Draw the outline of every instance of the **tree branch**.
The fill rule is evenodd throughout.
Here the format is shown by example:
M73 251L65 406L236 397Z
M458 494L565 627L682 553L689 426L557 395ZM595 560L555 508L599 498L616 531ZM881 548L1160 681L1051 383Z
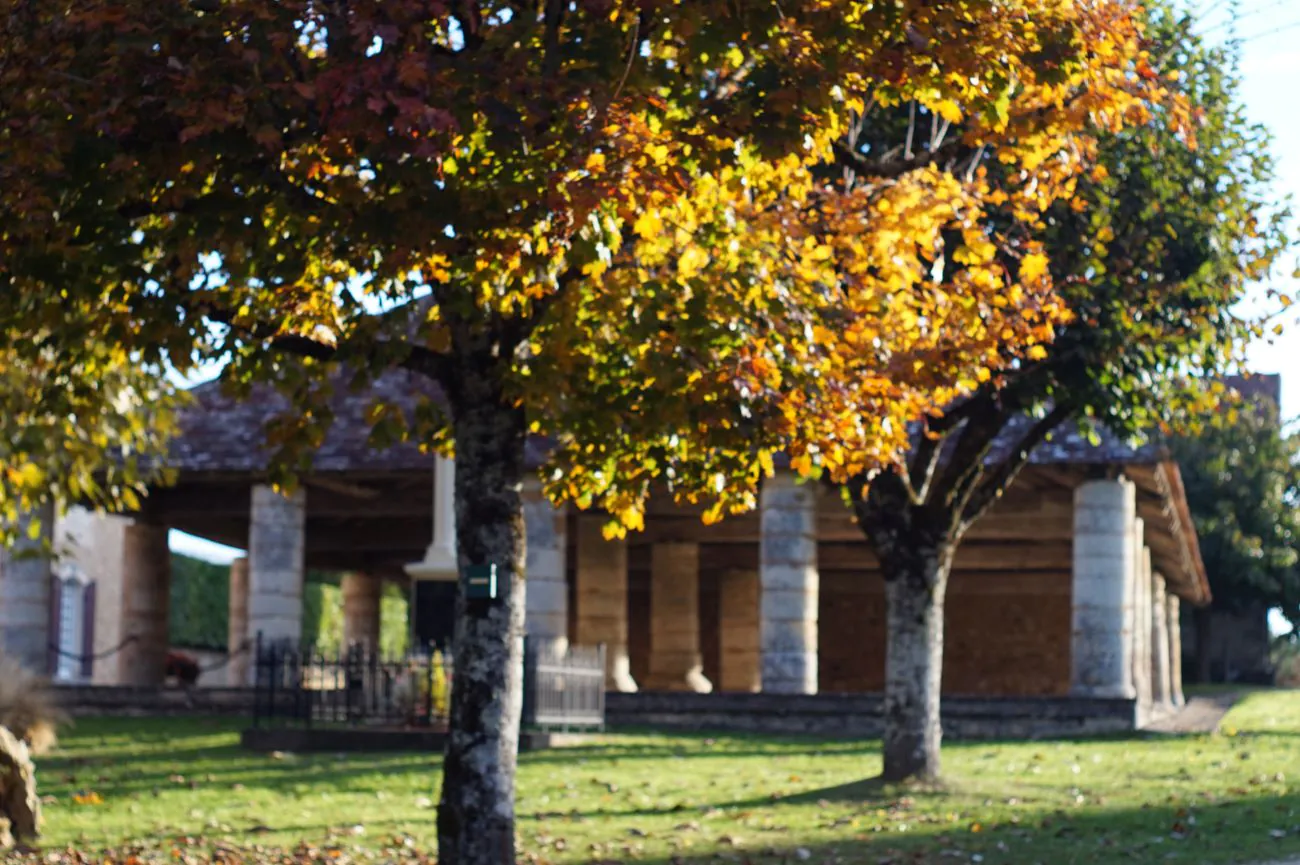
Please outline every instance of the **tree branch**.
M929 149L909 155L904 151L895 150L878 159L873 159L839 142L832 145L836 163L863 176L879 178L895 178L921 167L940 164L959 156L963 148L960 139L955 139L935 149Z
M956 443L947 458L935 494L943 497L945 507L956 517L961 513L966 498L982 476L984 469L984 458L1005 423L1006 413L1000 409L993 393L976 393L963 407L969 415L960 429Z
M930 434L928 421L921 430L921 437L914 449L907 472L907 480L910 494L914 503L919 505L924 503L928 497L934 477L940 461L944 436Z
M346 342L334 345L299 335L284 335L271 338L268 343L272 349L299 356L325 361L335 360L350 354L364 356L371 360L383 360L394 350L401 354L391 366L411 371L442 383L449 377L452 367L449 357L421 346L402 340L385 340L372 343L365 347L351 346Z
M236 326L234 315L228 311L205 304L201 311L210 321L238 330L247 339L266 342L271 349L292 355L323 361L346 360L348 356L361 356L372 362L383 361L385 366L403 369L422 375L446 387L452 376L453 368L450 357L406 340L382 340L352 343L345 341L333 344L298 334L283 334L270 325Z
M477 0L457 0L453 4L452 16L461 30L465 49L472 52L476 50L484 44L485 38L482 33L482 15Z
M560 54L561 36L561 30L567 4L564 0L546 0L543 22L545 28L543 41L544 47L542 70L543 78L551 79L559 69L561 62Z
M962 510L959 532L964 533L967 528L982 516L1012 483L1029 460L1034 449L1057 427L1074 413L1076 407L1068 401L1056 405L1024 434L1008 456L994 469L986 474L967 499Z

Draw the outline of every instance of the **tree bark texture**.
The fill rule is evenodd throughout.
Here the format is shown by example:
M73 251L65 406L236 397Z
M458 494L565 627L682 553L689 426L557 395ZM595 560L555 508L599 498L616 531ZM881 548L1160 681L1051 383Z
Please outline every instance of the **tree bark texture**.
M893 478L880 478L857 508L860 523L877 550L885 583L887 636L884 703L883 776L888 782L909 779L933 780L939 777L942 730L940 715L945 593L958 538L953 516L942 508L929 508L912 503Z
M523 661L525 531L522 504L526 426L522 410L509 404L500 387L487 376L468 375L458 383L453 413L457 465L455 491L458 554L460 571L449 730L437 824L440 865L515 865L514 809L515 773L522 701ZM498 596L497 600L467 600L467 566L495 564Z
M944 631L944 601L952 555L942 546L917 540L914 545L889 560L882 557L885 579L887 630L883 742L884 778L892 781L914 778L933 780L940 775L940 748L942 735L940 705Z

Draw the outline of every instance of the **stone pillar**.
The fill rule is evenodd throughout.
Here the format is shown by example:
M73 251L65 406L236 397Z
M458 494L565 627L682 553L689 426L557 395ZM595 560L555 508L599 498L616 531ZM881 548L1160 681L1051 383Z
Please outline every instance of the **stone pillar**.
M762 691L775 693L812 694L818 690L818 617L819 575L817 563L816 516L816 484L797 484L794 474L781 472L765 481L760 496L761 522L760 576L761 588L761 665Z
M158 686L165 681L166 659L169 648L169 622L171 573L167 526L135 521L125 528L123 541L122 632L125 642L118 660L119 680L123 685Z
M611 691L636 692L638 686L631 675L628 651L628 566L626 541L622 539L606 540L602 532L603 516L595 514L578 514L576 518L575 560L575 642L580 645L606 645L606 688Z
M699 546L695 543L658 543L652 547L650 621L650 664L645 686L648 690L712 692L712 683L703 675L699 633Z
M240 687L247 685L254 647L250 641L248 624L249 584L248 558L240 557L231 562L229 576L228 603L228 626L227 649L229 659L227 665L227 686Z
M21 537L9 551L0 551L0 650L33 672L45 674L54 672L55 657L50 647L57 635L51 633L52 605L51 591L53 580L51 561L43 549L53 538L55 512L52 505L44 505L20 520L17 529ZM34 519L39 522L39 537L31 538L28 532Z
M380 644L381 617L380 610L383 582L380 578L356 572L344 574L341 583L344 623L344 643L346 647L361 645L369 654L377 651Z
M1086 481L1075 490L1074 507L1071 672L1071 693L1082 696L1135 698L1132 658L1134 580L1136 572L1136 547L1133 536L1136 525L1135 487L1128 479Z
M1170 699L1174 707L1181 707L1185 702L1182 685L1182 661L1180 597L1172 592L1167 592L1167 626L1169 641Z
M1153 572L1151 576L1152 610L1150 646L1152 653L1152 702L1158 707L1167 708L1172 704L1170 676L1170 645L1168 627L1168 603L1165 580L1161 574Z
M720 653L719 690L726 692L759 692L762 687L761 639L761 585L758 573L751 571L726 571L720 574L719 586Z
M248 558L248 632L253 641L260 635L264 643L276 642L297 647L302 639L302 603L304 576L306 503L304 491L300 488L290 496L283 496L269 486L259 485L252 489Z
M413 579L455 583L458 577L457 547L455 529L455 461L438 455L435 460L432 507L433 511L432 540L425 553L423 560L405 565L405 570Z
M526 535L526 563L525 567L526 611L525 629L528 636L559 641L556 648L562 652L566 646L568 634L565 515L563 509L555 507L541 492L540 485L534 478L529 478L524 485L524 512Z
M1151 656L1149 642L1151 630L1151 567L1149 550L1145 546L1144 521L1140 518L1135 520L1134 538L1136 563L1133 585L1133 678L1139 709L1139 724L1145 724L1152 701Z

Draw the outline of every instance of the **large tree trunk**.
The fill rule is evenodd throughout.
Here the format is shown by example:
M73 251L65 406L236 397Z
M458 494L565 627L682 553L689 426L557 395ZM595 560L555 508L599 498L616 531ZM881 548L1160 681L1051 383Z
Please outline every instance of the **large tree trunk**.
M934 780L940 775L940 697L943 653L944 599L958 534L954 518L945 508L915 504L899 479L889 474L878 477L863 500L854 505L862 528L875 547L886 584L886 668L884 706L883 777L890 782L909 779Z
M525 532L521 497L526 429L523 411L508 404L499 384L469 376L458 382L454 424L457 466L455 484L457 539L460 571L449 731L437 824L440 865L515 865L514 786L522 700L523 658ZM467 600L468 565L496 565L498 600Z
M883 778L892 781L914 778L933 781L940 775L940 746L941 742L940 699L943 654L944 600L951 562L951 546L922 538L900 538L900 543L891 554L880 556L886 582L885 590L887 623L886 678L884 705Z

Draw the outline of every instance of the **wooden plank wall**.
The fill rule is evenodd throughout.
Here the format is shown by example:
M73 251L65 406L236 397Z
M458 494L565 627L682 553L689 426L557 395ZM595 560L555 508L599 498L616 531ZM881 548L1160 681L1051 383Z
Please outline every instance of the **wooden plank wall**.
M1070 673L1073 493L1066 485L1029 477L976 526L958 551L946 605L944 692L955 694L990 695L1047 695L1067 693ZM878 692L883 688L885 632L884 588L874 553L841 503L829 492L819 504L820 635L819 686L822 692ZM705 676L717 684L719 659L718 574L728 569L758 570L757 519L730 519L717 526L700 526L697 516L652 507L645 532L629 537L629 654L633 677L642 682L648 669L649 645L650 542L657 540L696 540L701 542L700 583L701 646Z
M944 693L982 695L1048 695L1068 692L1070 668L1073 505L1070 489L1048 485L1036 489L1027 485L988 514L958 550L947 595L943 687ZM823 501L819 510L820 630L820 690L825 693L882 691L884 684L885 624L884 585L875 556L865 542L847 541L857 529L834 501Z

